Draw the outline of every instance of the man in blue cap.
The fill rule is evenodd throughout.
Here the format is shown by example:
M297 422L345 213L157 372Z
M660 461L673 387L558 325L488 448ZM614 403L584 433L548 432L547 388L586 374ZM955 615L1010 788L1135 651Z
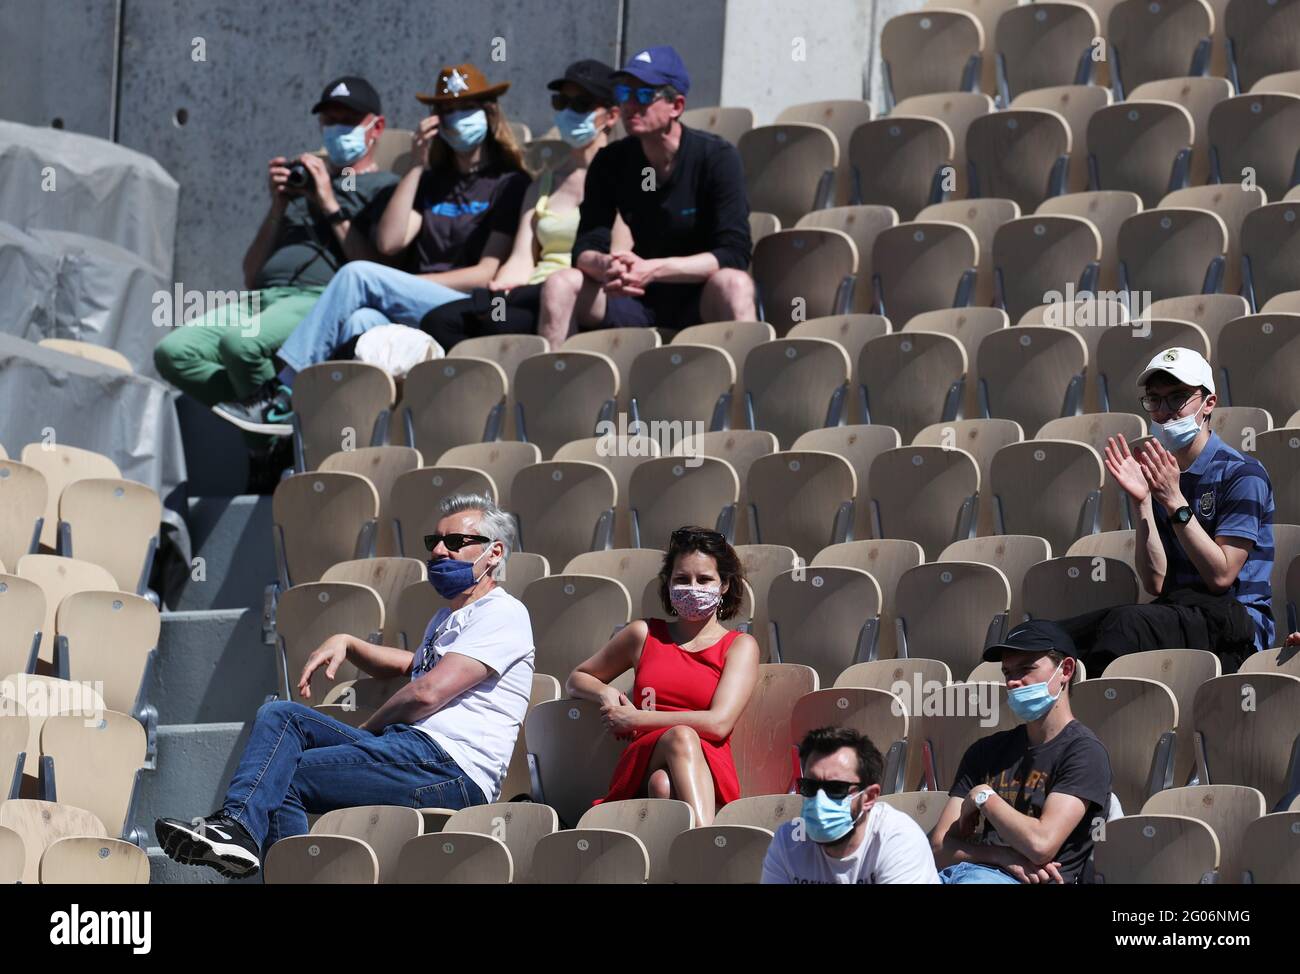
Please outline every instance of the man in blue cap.
M1000 661L1007 689L1006 702L1021 723L1012 730L995 733L973 743L962 758L945 807L930 839L943 884L1077 883L1085 880L1096 825L1107 818L1113 781L1108 754L1100 740L1071 713L1068 687L1077 673L1075 645L1066 631L1049 620L1029 620L1012 629L1002 642L984 650L984 661Z
M691 78L675 49L662 45L637 52L613 78L614 91L628 136L602 149L593 160L588 173L571 268L551 275L543 286L539 331L555 347L577 328L628 326L680 328L703 321L755 319L753 280L746 274L752 252L743 170L736 148L720 137L681 125ZM631 251L610 253L612 228L620 215L635 241Z

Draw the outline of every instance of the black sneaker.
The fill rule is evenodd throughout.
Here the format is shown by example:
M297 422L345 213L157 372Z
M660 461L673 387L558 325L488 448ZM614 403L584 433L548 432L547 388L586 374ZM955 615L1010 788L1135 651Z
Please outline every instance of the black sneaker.
M163 852L178 863L209 866L225 877L237 879L250 877L261 869L258 845L244 828L222 812L218 812L204 819L189 821L174 819L158 819L155 823L155 832Z
M276 436L292 436L292 394L289 388L272 380L262 387L254 398L242 403L233 402L217 404L212 412L246 432Z

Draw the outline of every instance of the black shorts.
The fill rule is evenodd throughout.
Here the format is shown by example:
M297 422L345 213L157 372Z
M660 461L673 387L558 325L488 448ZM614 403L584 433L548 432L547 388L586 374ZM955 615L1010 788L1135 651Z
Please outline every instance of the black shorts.
M600 327L661 327L674 330L701 323L700 300L704 284L649 284L643 297L607 296L606 311Z

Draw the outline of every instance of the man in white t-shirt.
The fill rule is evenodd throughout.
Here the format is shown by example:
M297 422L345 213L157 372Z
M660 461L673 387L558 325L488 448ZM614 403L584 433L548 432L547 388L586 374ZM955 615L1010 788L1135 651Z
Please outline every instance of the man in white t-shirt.
M513 518L482 495L459 495L443 499L436 533L425 536L430 582L450 604L433 618L415 652L372 644L345 634L332 636L310 655L299 680L298 692L310 701L312 674L319 670L331 681L346 660L373 678L411 677L356 729L300 703L274 701L261 707L221 808L203 820L158 819L154 826L163 851L180 863L209 865L223 875L238 878L257 873L265 850L281 838L308 832L307 815L361 805L458 808L495 801L529 703L535 657L527 608L496 583L518 538Z
M939 882L930 845L924 831L905 813L879 801L883 762L878 750L867 737L849 728L825 727L808 732L798 748L803 775L797 785L804 800L800 817L781 826L775 834L763 864L762 884L935 884Z

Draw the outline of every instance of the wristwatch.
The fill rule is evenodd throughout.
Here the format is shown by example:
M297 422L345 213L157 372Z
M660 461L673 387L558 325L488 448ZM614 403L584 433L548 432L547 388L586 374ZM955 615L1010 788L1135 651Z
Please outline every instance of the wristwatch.
M349 219L345 212L340 208L333 212L325 215L325 221L332 226L341 224Z
M976 793L973 798L974 803L977 808L982 808L989 798L993 793L992 788L984 788Z
M1184 505L1173 512L1172 519L1176 524L1185 525L1191 521L1193 515L1191 507Z

